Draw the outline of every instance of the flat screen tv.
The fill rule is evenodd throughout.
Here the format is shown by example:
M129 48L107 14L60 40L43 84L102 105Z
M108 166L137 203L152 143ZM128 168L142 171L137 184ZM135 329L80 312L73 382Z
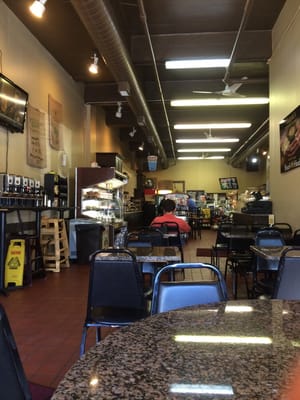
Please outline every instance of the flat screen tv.
M238 182L236 177L229 177L225 178L219 178L219 181L221 190L234 190L238 189Z
M14 132L24 132L24 127L26 116L28 100L28 93L18 86L4 75L0 73L0 125L6 127L9 131Z

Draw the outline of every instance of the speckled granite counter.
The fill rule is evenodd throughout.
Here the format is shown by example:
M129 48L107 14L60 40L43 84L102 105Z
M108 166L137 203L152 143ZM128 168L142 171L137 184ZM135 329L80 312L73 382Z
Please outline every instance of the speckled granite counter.
M181 262L181 256L180 252L177 247L169 246L163 247L165 246L156 246L152 247L131 247L127 249L136 255L136 260L139 262L166 263L175 263ZM123 256L111 254L112 255L108 254L104 258L112 260L119 259ZM103 257L103 255L100 256Z
M116 331L89 351L72 367L58 387L52 399L57 400L80 399L127 400L190 399L206 399L265 400L278 399L279 388L286 379L292 363L299 353L300 339L300 302L273 300L245 300L188 308L155 315L128 327Z

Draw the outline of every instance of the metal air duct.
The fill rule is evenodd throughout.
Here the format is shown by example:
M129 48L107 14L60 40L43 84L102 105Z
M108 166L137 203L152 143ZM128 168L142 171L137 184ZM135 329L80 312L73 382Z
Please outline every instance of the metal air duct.
M154 123L136 75L128 52L121 37L111 8L106 0L70 0L73 6L96 45L99 52L113 75L116 82L128 82L130 89L130 96L126 98L129 105L136 116L144 115L145 119L145 126L144 130L147 141L153 144L156 148L163 167L166 168L168 163L167 157Z

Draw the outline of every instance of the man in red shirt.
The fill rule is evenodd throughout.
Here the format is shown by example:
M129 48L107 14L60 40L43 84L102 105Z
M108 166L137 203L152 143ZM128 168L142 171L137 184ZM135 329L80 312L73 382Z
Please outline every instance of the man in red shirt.
M191 229L190 225L184 220L174 215L174 212L176 208L176 204L173 200L169 199L165 199L163 203L163 207L164 215L155 217L151 223L151 225L156 224L160 224L168 222L174 222L178 224L179 229L181 233L188 233L192 230Z

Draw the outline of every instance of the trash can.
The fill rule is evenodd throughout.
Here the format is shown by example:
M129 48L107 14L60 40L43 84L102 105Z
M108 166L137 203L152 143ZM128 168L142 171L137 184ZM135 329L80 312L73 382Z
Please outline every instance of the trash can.
M77 262L79 264L89 264L89 256L94 252L102 248L102 232L104 231L104 227L102 225L95 223L89 223L87 224L80 224L75 226L76 234L76 240Z

